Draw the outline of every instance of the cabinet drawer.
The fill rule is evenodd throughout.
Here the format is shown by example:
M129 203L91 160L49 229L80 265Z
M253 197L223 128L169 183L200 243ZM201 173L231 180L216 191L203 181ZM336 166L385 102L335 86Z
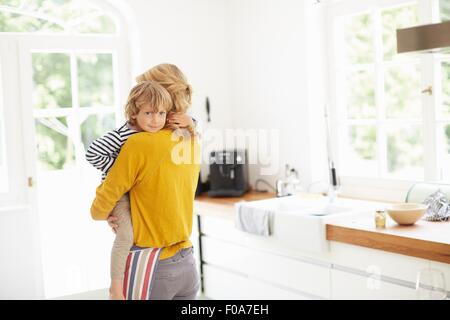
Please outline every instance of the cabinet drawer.
M445 279L446 285L446 289L448 293L448 297L450 300L450 264L447 264L439 262L431 261L431 268L438 270L443 272Z
M345 272L338 270L331 270L331 298L334 299L400 299L417 299L416 293L415 289L382 281L376 278L362 276Z
M310 251L305 251L301 249L305 245L300 245L298 242L285 239L280 236L272 235L268 237L247 233L239 230L234 226L234 221L217 217L204 215L205 216L201 216L201 230L202 234L254 249L264 248L264 250L296 258L302 258L306 257L327 263L329 254L328 253L317 253ZM279 223L278 227L279 235L282 231Z
M330 298L330 292L329 282L330 274L330 269L326 266L309 263L263 251L253 249L205 236L202 236L202 247L203 259L206 263L231 270L246 275L260 279L279 286L291 289L320 298Z
M424 268L428 268L430 264L429 260L422 259L364 247L336 242L330 241L331 252L333 263L336 265L348 267L372 274L380 274L385 276L410 282L415 282L418 272Z
M259 300L276 300L280 299L289 300L300 300L309 299L309 298L296 292L292 292L288 290L284 290L277 287L245 276L222 270L222 269L207 265L205 265L203 270L204 272L204 294L207 298L225 300L248 300L252 299Z
M210 216L206 216L201 216L201 230L202 234L214 236L216 238L230 241L238 243L244 243L247 234L235 228L233 220L226 219Z

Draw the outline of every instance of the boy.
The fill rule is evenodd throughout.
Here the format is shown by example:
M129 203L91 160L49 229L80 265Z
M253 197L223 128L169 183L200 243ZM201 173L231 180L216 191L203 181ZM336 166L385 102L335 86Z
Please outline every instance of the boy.
M173 107L173 102L169 93L161 85L154 81L143 81L134 86L129 95L125 108L126 123L119 128L109 132L103 136L93 141L87 150L86 154L86 158L93 166L102 171L102 179L103 181L118 155L122 146L131 135L142 131L153 133L157 132L166 126L166 116ZM129 196L127 192L119 201L111 213L111 215L117 218L116 222L119 227L116 230L116 236L111 254L111 278L110 297L114 300L124 300L123 285L124 272L128 254L130 249L133 244L133 233L131 217ZM189 127L192 122L192 118L185 114L179 116L179 127ZM157 152L157 150L149 150L149 152Z

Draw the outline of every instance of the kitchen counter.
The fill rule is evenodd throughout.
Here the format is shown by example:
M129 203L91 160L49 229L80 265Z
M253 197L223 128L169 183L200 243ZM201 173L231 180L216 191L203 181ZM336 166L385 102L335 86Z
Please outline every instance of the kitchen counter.
M197 215L199 258L205 296L212 299L385 299L416 299L415 282L419 272L430 267L442 271L450 289L450 223L434 223L422 221L411 227L399 227L389 218L386 229L376 230L373 225L372 203L359 202L340 199L338 205L356 207L355 212L321 217L303 217L297 213L280 211L273 226L272 236L264 237L243 232L236 228L234 222L234 204L238 202L261 200L270 208L277 199L275 194L250 192L242 197L230 198L210 198L205 195L196 198L194 206ZM321 196L316 194L300 194L301 199L320 200ZM287 205L286 199L280 199L279 204ZM319 246L318 239L326 245Z
M201 215L211 215L224 218L226 219L233 220L234 214L234 204L243 201L252 201L268 199L276 197L276 194L271 192L259 192L251 191L240 197L208 197L206 193L196 197L194 201L194 210L196 214Z
M327 224L326 227L327 240L335 241L401 254L450 264L450 222L432 222L420 220L411 226L401 226L397 224L387 216L386 228L379 229L375 227L374 218L367 215L363 217L357 217L347 218Z
M386 228L382 229L375 228L373 216L365 214L366 215L356 216L334 220L326 225L326 239L332 241L356 245L364 247L386 251L450 264L450 222L431 222L420 220L413 226L399 226L387 216ZM234 204L243 201L252 201L268 199L277 197L275 193L267 192L263 193L251 191L241 197L221 197L213 198L209 197L205 194L196 197L194 203L194 210L197 215L205 215L223 218L232 221L234 216ZM320 196L315 194L304 194L303 197L313 198Z

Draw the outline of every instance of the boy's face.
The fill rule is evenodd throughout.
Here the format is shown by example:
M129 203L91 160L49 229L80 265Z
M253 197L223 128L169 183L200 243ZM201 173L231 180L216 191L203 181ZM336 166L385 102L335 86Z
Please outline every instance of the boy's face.
M139 131L144 131L152 133L157 132L162 129L165 125L166 119L166 111L160 108L156 113L154 108L148 103L141 103L139 113L135 117L136 122L136 126Z

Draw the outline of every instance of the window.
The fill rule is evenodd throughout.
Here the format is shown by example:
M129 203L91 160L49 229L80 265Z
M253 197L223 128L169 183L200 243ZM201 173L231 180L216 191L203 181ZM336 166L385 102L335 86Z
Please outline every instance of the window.
M85 149L96 138L121 124L123 120L123 104L132 82L127 62L129 42L125 32L127 26L120 14L108 1L66 0L0 0L0 62L3 67L0 88L0 186L9 183L9 192L0 196L0 204L6 208L25 208L20 212L31 210L31 216L39 219L39 238L41 247L45 297L57 297L106 287L109 280L105 267L109 259L108 252L101 249L110 246L112 234L99 225L95 224L88 218L93 193L100 182L101 173L88 164L85 158ZM2 168L8 165L8 179L3 179ZM94 266L88 266L94 257L100 262ZM7 121L3 120L2 103ZM79 230L83 230L83 237L79 238ZM6 153L8 162L4 161Z
M113 34L117 33L117 28L113 18L104 12L104 10L93 5L89 1L73 0L0 0L0 32L19 32L65 34Z
M4 125L5 127L5 119L3 107L3 94L2 90L1 77L0 79L0 194L8 192L8 176L6 158L6 147L5 130ZM2 70L0 64L0 75Z
M438 139L440 147L438 151L440 156L441 171L440 172L440 178L445 181L450 181L450 57L442 57L438 63L440 70L441 76L439 80L441 81L440 86L437 88L441 87L438 97L439 97L438 102L440 108L438 108L437 121Z
M438 77L441 82L437 87L441 93L438 96L438 105L439 105L437 118L441 120L437 125L438 133L438 140L441 147L438 151L440 155L440 161L441 167L440 178L445 181L450 181L450 55L445 56L439 56L438 63L440 66L440 77ZM450 21L450 2L447 0L440 0L440 15L441 21Z
M109 53L62 53L32 52L33 78L33 103L39 168L43 170L56 170L67 169L75 165L77 159L76 142L81 139L82 144L78 146L85 149L78 150L78 161L84 162L84 151L94 139L115 127L115 100L113 78L113 55Z
M450 15L450 1L421 1L389 0L379 1L365 0L363 1L349 1L344 4L336 4L329 9L332 45L337 54L329 57L332 75L330 85L334 109L333 117L339 167L343 176L356 178L412 181L435 180L450 181L450 133L450 57L442 54L396 54L396 29L408 27L439 20L438 16L432 17L433 7L440 8L440 18L445 21Z
M449 21L450 19L450 1L446 0L440 0L440 15L441 21Z

